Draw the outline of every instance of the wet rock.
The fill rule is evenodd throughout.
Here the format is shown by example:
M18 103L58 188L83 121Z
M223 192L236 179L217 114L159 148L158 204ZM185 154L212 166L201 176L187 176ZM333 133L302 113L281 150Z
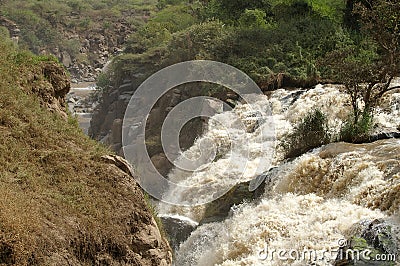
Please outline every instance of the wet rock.
M364 265L395 265L395 262L389 260L385 261L374 261L375 255L380 254L392 255L399 256L398 243L396 243L396 239L390 224L381 219L377 219L373 220L363 220L353 226L349 231L349 236L347 241L344 246L340 248L339 252L334 265L337 266ZM364 253L368 249L370 253ZM353 254L355 254L362 254L359 256Z
M272 185L276 176L277 176L279 172L279 168L278 167L274 167L261 174L255 178L250 181L249 180L249 184L248 188L250 192L255 192L255 194L256 198L257 198L261 197L265 190L265 186L268 185Z
M248 191L249 182L244 182L246 183L241 183L236 185L230 190L226 194L210 203L207 204L204 216L200 222L200 225L207 223L218 222L225 220L229 215L232 206L240 204L247 200L248 201L253 200L253 192Z
M252 112L248 114L246 118L243 119L243 121L246 127L246 131L249 133L253 133L258 127L264 123L263 118L261 113L257 111L258 112Z
M231 108L235 108L237 104L237 102L231 99L227 99L227 103Z
M372 142L385 139L398 138L400 138L400 132L379 132L374 134L373 134L369 137L369 141Z
M159 153L159 154L152 156L151 159L152 163L154 166L162 176L166 177L168 173L172 166L171 162L168 159L164 153Z
M296 102L300 97L302 95L307 91L305 90L296 90L290 94L286 96L281 99L280 100L283 109L286 110Z
M103 139L108 134L107 141L111 141L112 147L117 147L120 149L112 139L114 129L113 124L114 119L123 119L125 114L126 108L134 93L136 88L141 84L143 73L139 73L124 78L120 84L113 89L103 95L101 102L96 108L94 112L89 131L89 135L93 138L99 140ZM154 162L163 174L166 174L170 169L172 165L167 161L165 157L161 157L160 153L163 153L160 137L160 130L164 120L168 113L178 104L188 98L198 96L199 90L191 88L186 89L184 88L174 88L160 98L149 114L146 124L146 145L149 156ZM183 150L189 148L202 131L204 123L200 119L195 121L189 121L189 126L185 125L182 129L180 136L180 146Z
M179 245L187 239L193 231L197 228L198 224L188 218L180 216L168 215L161 215L160 218L162 222L165 231L169 239L169 243L172 249L176 251L179 247Z
M253 180L247 182L243 182L236 185L224 195L210 203L207 204L204 216L200 222L200 225L207 223L218 222L225 220L229 216L232 206L240 204L246 201L253 201L259 199L263 194L265 190L266 184L272 182L273 177L276 172L276 168L272 168L267 172L262 174Z

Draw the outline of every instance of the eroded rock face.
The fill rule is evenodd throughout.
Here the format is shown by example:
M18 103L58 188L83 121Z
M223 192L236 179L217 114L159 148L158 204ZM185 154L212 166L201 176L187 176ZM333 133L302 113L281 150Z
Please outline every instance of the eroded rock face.
M23 78L20 82L20 85L29 93L33 93L37 95L41 103L51 111L59 114L66 119L68 116L66 112L66 101L65 97L70 89L70 81L66 72L62 65L53 61L45 61L40 63L40 67L33 69L31 73Z
M136 233L132 235L132 243L131 250L134 252L129 256L134 256L128 260L133 260L136 264L134 265L171 265L172 261L172 252L166 239L161 235L160 230L153 216L149 215L148 210L136 210L131 216L128 224L130 227L130 231ZM132 181L134 171L129 163L122 157L115 155L107 155L100 158L105 162L114 165L126 174L130 176ZM151 264L145 264L149 260ZM134 186L138 186L136 182Z
M118 155L123 156L122 143L122 124L126 108L130 100L136 89L140 84L142 79L133 80L127 79L117 88L103 94L101 103L95 109L89 130L89 136L110 146ZM167 115L172 108L181 102L191 97L198 96L201 92L199 89L175 88L161 97L150 113L147 121L146 130L146 144L149 155L157 169L162 175L166 176L172 166L164 154L160 138L160 133L161 127ZM182 149L188 148L192 145L195 138L201 134L204 124L202 120L198 119L189 122L188 126L183 127L180 137L180 144Z
M116 166L121 170L127 174L132 176L133 174L133 169L131 165L123 158L119 156L115 155L104 155L106 156L102 156L101 158L104 162L112 164Z
M20 30L17 24L14 22L2 16L0 16L0 26L3 26L8 29L11 39L17 44L20 36Z

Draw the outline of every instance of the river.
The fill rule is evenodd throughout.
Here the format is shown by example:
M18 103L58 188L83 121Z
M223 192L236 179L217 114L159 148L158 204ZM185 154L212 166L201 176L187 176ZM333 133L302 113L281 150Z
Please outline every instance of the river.
M400 194L400 139L388 139L366 144L332 143L308 152L292 160L284 160L282 150L278 148L273 151L274 145L279 143L279 139L286 133L311 110L318 108L327 115L329 127L332 132L338 132L342 121L348 117L351 109L347 104L348 96L340 90L340 86L326 85L319 85L310 90L276 90L269 96L260 96L253 104L260 106L268 106L271 110L277 142L273 144L270 138L262 139L258 137L260 133L271 129L271 120L257 120L247 104L239 104L234 110L217 115L219 121L231 121L233 112L253 129L244 131L235 130L233 122L231 129L225 124L210 123L207 131L181 156L200 157L202 139L212 140L216 147L218 156L211 162L207 160L197 171L190 173L174 168L169 175L169 179L187 188L169 191L164 197L168 202L168 196L184 199L189 206L213 197L212 193L199 189L196 185L200 183L212 191L222 190L235 184L252 180L264 173L269 173L262 196L258 200L245 201L232 207L227 218L222 221L209 221L198 226L207 210L205 205L191 207L173 206L163 203L159 203L158 210L160 216L183 217L196 227L187 239L180 244L175 252L175 266L240 265L331 265L337 256L332 254L314 264L311 260L270 259L263 256L267 250L294 250L301 251L306 249L318 251L339 249L341 239L346 239L352 227L364 221L382 219L390 225L395 243L400 243L400 223L399 218ZM400 91L395 91L386 95L374 115L375 121L374 133L398 131L400 124ZM247 163L247 170L240 169L243 161Z
M69 94L67 96L67 101L69 110L73 116L76 116L80 127L86 135L88 134L88 130L90 126L90 122L94 108L95 108L96 104L91 97L95 89L95 84L88 82L84 82L80 83L76 83L72 84Z

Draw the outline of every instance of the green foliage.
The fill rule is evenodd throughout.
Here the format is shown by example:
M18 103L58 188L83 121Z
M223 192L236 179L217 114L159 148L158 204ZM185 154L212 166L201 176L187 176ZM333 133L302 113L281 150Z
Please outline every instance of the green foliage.
M166 8L168 6L172 6L170 5L174 6L182 4L182 2L185 2L185 0L158 0L157 7L157 8L162 9Z
M112 83L111 80L110 75L106 73L100 73L98 77L96 83L96 89L91 95L92 101L95 102L100 102L100 101L105 98L103 96L110 91Z
M74 39L69 39L71 40L67 40L62 43L60 48L64 51L68 52L68 54L74 57L76 57L79 55L80 51L81 45L79 41L80 40Z
M160 11L152 15L148 23L141 27L128 40L126 51L127 55L119 57L116 61L114 72L121 77L126 73L150 73L156 71L163 66L183 61L197 59L208 59L228 63L244 71L257 82L265 82L274 78L276 73L285 73L291 75L295 78L315 78L320 74L319 67L316 63L317 59L341 45L346 39L346 34L336 34L336 32L344 32L337 21L313 9L307 1L236 1L213 0L200 2L166 1L161 1L162 6ZM340 7L335 12L341 13Z
M183 5L178 5L176 6L169 6L165 8L156 14L150 21L150 23L155 22L160 24L167 30L172 33L185 29L198 22L198 21L193 15L192 11L189 6Z
M0 26L0 38L2 39L6 39L10 37L9 34L9 32L7 28L2 26Z
M254 28L266 28L268 24L267 25L266 18L266 12L258 9L251 10L247 8L244 13L240 16L239 20L239 24L241 27Z
M212 0L206 5L204 13L206 17L211 18L217 18L221 20L230 24L235 25L239 19L246 10L256 10L256 9L264 11L266 14L270 14L271 10L271 6L268 0L251 0L247 1L235 0Z
M343 12L345 8L345 1L339 0L272 0L272 6L275 8L283 5L296 7L292 11L297 13L302 12L309 12L313 11L323 17L326 17L333 21L337 22L341 22L343 17Z
M54 45L59 39L59 35L58 31L51 26L50 22L43 18L38 14L31 10L17 9L12 9L8 11L7 16L14 20L18 25L22 25L21 30L21 45L35 52L40 52L40 47L44 47L46 45Z
M359 119L355 122L353 116L349 117L347 121L345 121L341 129L340 134L340 141L344 141L354 143L359 143L367 141L369 137L371 130L373 126L373 117L370 111L364 111Z
M220 21L213 21L194 25L185 31L179 32L173 35L171 41L168 43L167 48L168 54L164 62L166 64L176 63L178 62L196 59L201 59L218 60L218 53L225 53L226 51L222 51L220 50L225 40L224 39L228 31Z
M366 6L360 2L355 5L355 10L353 10L360 20L362 33L357 32L350 37L343 45L332 51L327 53L322 64L325 65L327 71L326 75L331 78L344 84L346 92L349 94L353 111L353 116L345 124L342 130L341 139L353 142L358 142L366 138L372 124L372 113L380 98L388 91L400 87L390 85L394 77L400 75L400 52L398 48L400 45L400 39L398 31L400 27L400 3L383 0L379 0L370 3Z
M66 1L54 0L48 0L44 1L34 0L17 1L13 0L2 0L0 14L1 15L15 22L21 30L19 41L20 48L28 49L37 54L44 52L49 53L56 51L66 51L71 55L72 59L76 59L79 55L79 39L74 40L70 40L62 34L63 32L76 33L82 36L88 35L87 31L98 31L102 30L102 26L112 31L113 29L112 25L129 20L132 29L137 25L141 24L148 14L155 10L156 0L121 0L117 1L105 0L100 1L96 0L70 0Z
M286 158L291 158L296 157L314 148L320 147L322 145L329 143L331 139L331 135L328 128L326 115L319 110L315 109L307 114L299 123L295 125L291 133L288 133L283 139L279 145L284 149Z
M40 64L42 62L54 62L58 63L58 59L51 55L33 56L31 52L24 50L20 50L22 51L15 51L10 58L12 58L13 62L18 65L23 65L36 66Z
M140 54L145 52L154 47L160 46L166 44L171 38L171 34L165 26L160 23L154 22L146 24L128 38L126 45L125 52L130 53Z

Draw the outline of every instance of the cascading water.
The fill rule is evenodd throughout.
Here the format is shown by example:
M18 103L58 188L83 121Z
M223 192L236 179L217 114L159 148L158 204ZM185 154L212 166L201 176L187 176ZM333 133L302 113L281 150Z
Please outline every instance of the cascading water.
M178 168L173 169L169 175L169 180L182 186L169 192L164 198L168 200L168 197L178 197L186 199L186 204L191 205L212 201L214 195L209 191L226 191L238 182L247 181L268 170L274 153L275 145L274 127L271 119L267 121L263 119L269 111L269 106L265 104L266 96L256 100L251 105L241 105L231 111L222 113L215 116L209 121L208 130L199 140L177 160L181 166L180 160L199 158L205 162L194 173ZM176 212L197 221L201 219L202 213L202 207L186 208L182 207L171 207L163 204L161 213ZM258 110L264 113L258 113L253 110ZM215 159L209 163L209 158Z
M273 154L273 146L270 138L259 139L259 133L264 130L268 133L272 119L258 119L247 104L237 106L233 111L219 114L216 120L211 120L207 131L183 156L197 158L205 139L217 147L217 154L213 161L205 163L200 170L190 173L177 169L171 171L169 179L188 188L181 191L171 191L164 197L182 197L182 194L190 194L194 200L211 196L205 191L190 188L191 184L207 184L215 190L253 179L273 166L277 167L270 178L261 200L241 204L232 208L229 217L223 221L204 224L197 227L186 241L182 243L176 253L175 266L192 265L311 265L310 259L304 261L292 260L271 259L264 256L268 250L300 250L308 249L317 251L338 249L338 240L346 238L350 227L361 220L382 218L390 224L396 241L400 244L400 222L398 216L400 205L400 139L381 140L373 143L356 145L345 143L332 143L309 152L289 162L283 160L283 155L278 148ZM350 107L343 108L348 101L347 95L340 91L340 86L319 86L314 89L306 91L298 90L294 91L278 90L267 96L259 97L254 104L271 107L276 135L278 140L286 133L312 109L317 108L326 114L332 131L338 132L342 121L348 117L351 111ZM385 97L375 115L376 131L396 131L400 124L400 92L392 92ZM160 202L159 211L162 215L182 215L199 222L204 214L204 206L186 207L170 206ZM237 114L246 126L246 132L236 130L232 113ZM312 265L331 265L335 258L332 254ZM250 166L242 175L240 164L245 162ZM216 123L220 121L233 121L230 128L226 124ZM239 144L236 149L230 149L232 143ZM263 168L263 160L268 161ZM260 146L265 148L260 153Z

